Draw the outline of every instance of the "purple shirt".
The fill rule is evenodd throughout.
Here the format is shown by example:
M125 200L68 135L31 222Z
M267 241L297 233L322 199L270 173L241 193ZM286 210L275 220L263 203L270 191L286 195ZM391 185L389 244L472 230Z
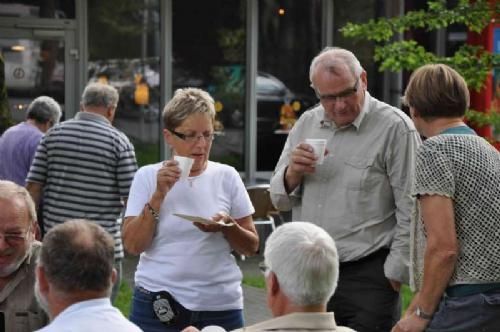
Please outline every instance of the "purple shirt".
M26 122L22 122L8 129L0 138L0 179L13 181L19 185L25 186L25 180L35 154L38 145L44 134L36 127Z

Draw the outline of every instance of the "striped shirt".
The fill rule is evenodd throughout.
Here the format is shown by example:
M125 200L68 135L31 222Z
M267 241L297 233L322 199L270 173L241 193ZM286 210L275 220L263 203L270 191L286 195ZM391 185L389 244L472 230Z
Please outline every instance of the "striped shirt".
M106 118L98 114L89 112L78 112L74 119L62 123L54 127L44 136L38 148L27 178L27 182L42 183L44 203L43 210L43 221L46 232L56 225L75 218L91 220L105 228L113 237L115 241L115 255L116 259L123 258L123 249L120 226L117 220L120 216L122 209L122 198L126 198L137 167L133 145L123 133L112 126Z

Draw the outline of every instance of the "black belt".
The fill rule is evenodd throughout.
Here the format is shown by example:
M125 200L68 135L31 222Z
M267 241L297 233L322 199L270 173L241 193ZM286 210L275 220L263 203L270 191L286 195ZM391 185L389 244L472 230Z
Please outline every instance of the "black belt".
M340 262L339 267L342 268L358 265L372 260L381 258L385 259L389 253L390 251L389 249L385 248L381 248L370 254L366 256L356 260L352 261Z

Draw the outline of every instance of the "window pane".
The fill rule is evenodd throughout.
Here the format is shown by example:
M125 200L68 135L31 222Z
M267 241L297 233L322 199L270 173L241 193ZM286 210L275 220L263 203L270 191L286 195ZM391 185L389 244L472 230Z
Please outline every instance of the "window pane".
M104 1L94 0L89 0L88 4L89 10L89 81L96 81L108 83L117 88L120 97L114 121L114 125L125 133L131 140L135 146L138 163L142 165L157 162L160 157L160 115L161 111L160 98L159 60L160 26L159 0L108 0Z
M63 40L46 40L26 39L0 38L0 53L3 57L4 63L5 82L13 120L17 123L25 120L27 108L34 98L44 95L53 97L61 106L64 112L64 75L65 71L64 62L64 54L65 46Z
M259 72L257 82L257 106L258 110L257 137L257 171L272 171L278 160L289 130L301 114L316 103L313 91L309 86L309 63L321 48L321 0L264 0L259 2Z
M213 0L209 1L189 0L173 1L173 89L190 86L200 88L208 91L216 102L217 117L216 130L222 134L215 138L212 148L210 159L231 165L243 171L244 159L245 77L244 75L246 38L245 33L245 1L237 0Z
M75 17L75 0L6 0L2 0L0 7L0 17L20 17L24 18L31 17L37 18L74 19Z

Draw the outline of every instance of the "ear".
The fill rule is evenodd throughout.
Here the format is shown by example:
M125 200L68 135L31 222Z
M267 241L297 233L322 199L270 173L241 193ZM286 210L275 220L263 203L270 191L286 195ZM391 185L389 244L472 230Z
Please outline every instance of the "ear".
M276 296L280 291L280 287L279 282L276 275L273 271L270 271L269 280L269 291L272 296Z
M118 277L117 271L114 267L112 270L111 279L112 284L113 286L116 282Z
M174 138L172 133L167 129L163 129L163 134L165 141L168 145L172 147L173 145L173 140Z
M410 115L413 118L419 118L420 116L420 114L418 110L413 107L409 107Z
M38 265L36 268L36 277L38 281L39 285L40 292L44 294L45 294L49 291L50 287L50 285L46 277L45 271L43 267L43 266Z
M34 220L31 225L31 229L30 232L33 237L33 239L37 240L41 242L42 240L42 236L40 227L37 221L35 220Z
M364 69L360 76L360 79L364 87L364 90L367 90L368 85L367 84L367 73Z
M116 107L111 106L107 108L106 113L106 117L110 120L108 121L113 122L115 116L116 108Z

